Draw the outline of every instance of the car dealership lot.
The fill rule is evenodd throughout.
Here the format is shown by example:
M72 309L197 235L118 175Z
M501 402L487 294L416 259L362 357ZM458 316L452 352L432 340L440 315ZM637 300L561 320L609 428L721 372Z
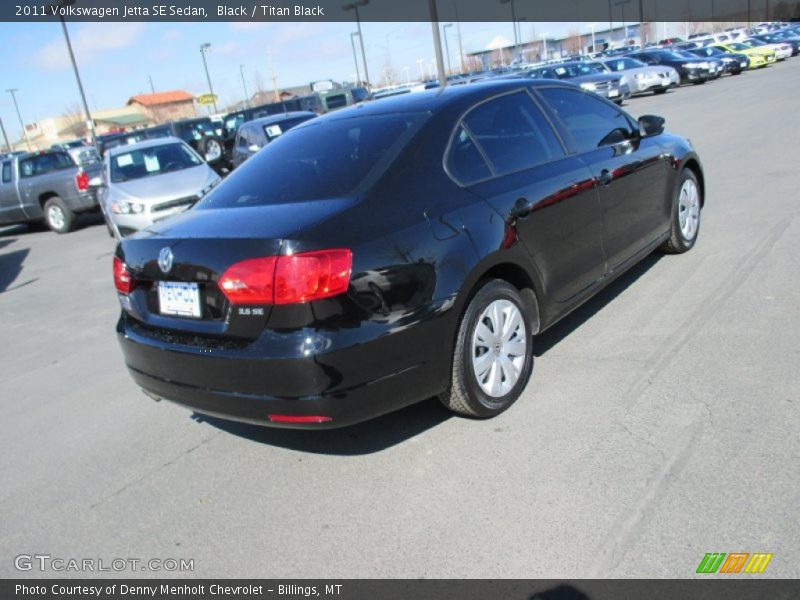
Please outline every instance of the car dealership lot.
M693 139L706 168L708 196L697 246L685 256L652 256L537 341L533 380L515 406L490 422L453 417L434 400L349 429L317 432L272 430L200 418L181 407L149 400L136 388L124 368L113 330L118 308L111 277L113 243L100 222L66 236L11 227L0 234L0 313L3 317L0 368L5 449L1 458L0 574L7 577L41 574L14 570L14 556L37 553L66 558L194 558L195 576L336 577L690 577L706 552L773 552L766 576L799 576L798 504L800 323L798 170L795 134L800 127L796 96L800 62L794 59L765 69L626 103L630 113L665 115L668 129Z

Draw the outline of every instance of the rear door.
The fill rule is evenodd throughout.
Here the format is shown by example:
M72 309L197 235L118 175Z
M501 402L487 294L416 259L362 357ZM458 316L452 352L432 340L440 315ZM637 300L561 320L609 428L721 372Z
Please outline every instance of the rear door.
M669 220L669 200L667 186L669 168L663 151L656 138L641 138L638 133L638 125L624 112L612 104L580 90L561 87L537 87L537 91L548 105L573 149L588 166L598 184L603 217L603 242L610 272L664 232Z
M567 300L602 277L604 269L604 255L602 245L602 222L598 197L590 171L579 158L567 155L565 148L551 124L527 91L516 91L478 104L464 118L451 144L448 166L452 176L489 202L514 228L539 270L548 293L558 301ZM471 181L476 175L483 180Z

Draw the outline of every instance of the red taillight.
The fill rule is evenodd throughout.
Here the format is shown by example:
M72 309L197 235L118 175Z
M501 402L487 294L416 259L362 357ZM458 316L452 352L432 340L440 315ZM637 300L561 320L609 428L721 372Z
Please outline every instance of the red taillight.
M302 253L289 256L267 257L247 260L234 264L225 271L219 281L219 287L232 304L285 304L300 303L335 296L345 292L349 284L352 256L349 249L334 249Z
M124 262L119 258L115 256L113 260L113 270L115 287L119 293L128 295L135 287L135 280L128 271Z
M274 297L274 274L277 257L265 257L242 261L231 266L224 272L218 283L221 290L232 304L272 304Z
M88 173L81 171L75 175L75 180L78 191L87 191L89 188L89 177Z
M289 415L269 414L268 417L271 422L286 423L318 423L329 422L333 420L332 417L316 415Z

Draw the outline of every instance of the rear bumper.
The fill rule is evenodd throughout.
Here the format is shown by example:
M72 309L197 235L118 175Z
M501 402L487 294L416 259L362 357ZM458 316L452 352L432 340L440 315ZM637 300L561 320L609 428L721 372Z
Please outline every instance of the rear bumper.
M98 206L98 203L96 195L94 191L88 191L86 192L81 192L73 196L66 198L62 198L69 209L75 212L81 212L93 209Z
M444 344L431 341L450 339L453 333L450 314L429 309L424 316L405 326L394 323L369 324L361 328L328 332L305 330L289 333L266 332L260 338L248 343L191 339L161 330L149 330L123 314L117 325L118 336L127 366L136 383L152 396L173 401L199 412L234 420L270 426L313 429L341 427L373 418L438 394L445 388L449 379L451 353ZM321 423L281 423L269 421L270 414L297 416L322 416L332 419Z

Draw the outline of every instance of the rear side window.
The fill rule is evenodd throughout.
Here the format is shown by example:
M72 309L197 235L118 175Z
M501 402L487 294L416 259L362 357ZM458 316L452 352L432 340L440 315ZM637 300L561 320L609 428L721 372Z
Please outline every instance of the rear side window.
M49 173L65 169L74 167L75 163L67 153L57 152L37 155L21 162L20 165L21 176L25 178Z
M611 105L587 93L577 90L562 88L540 88L538 90L555 112L569 132L577 145L579 152L586 152L607 145L630 139L633 134L632 126L625 114Z
M462 185L468 185L480 180L491 177L491 172L483 157L464 127L460 126L455 135L448 154L447 166L451 175Z
M465 117L464 122L488 158L496 174L501 175L532 167L564 156L564 151L555 133L526 92L519 92L499 97L479 105Z
M197 209L245 207L358 195L375 182L409 142L428 118L428 114L418 113L395 114L363 116L312 123L280 136L247 161L197 205Z
M2 166L2 183L11 183L11 162L4 162Z

